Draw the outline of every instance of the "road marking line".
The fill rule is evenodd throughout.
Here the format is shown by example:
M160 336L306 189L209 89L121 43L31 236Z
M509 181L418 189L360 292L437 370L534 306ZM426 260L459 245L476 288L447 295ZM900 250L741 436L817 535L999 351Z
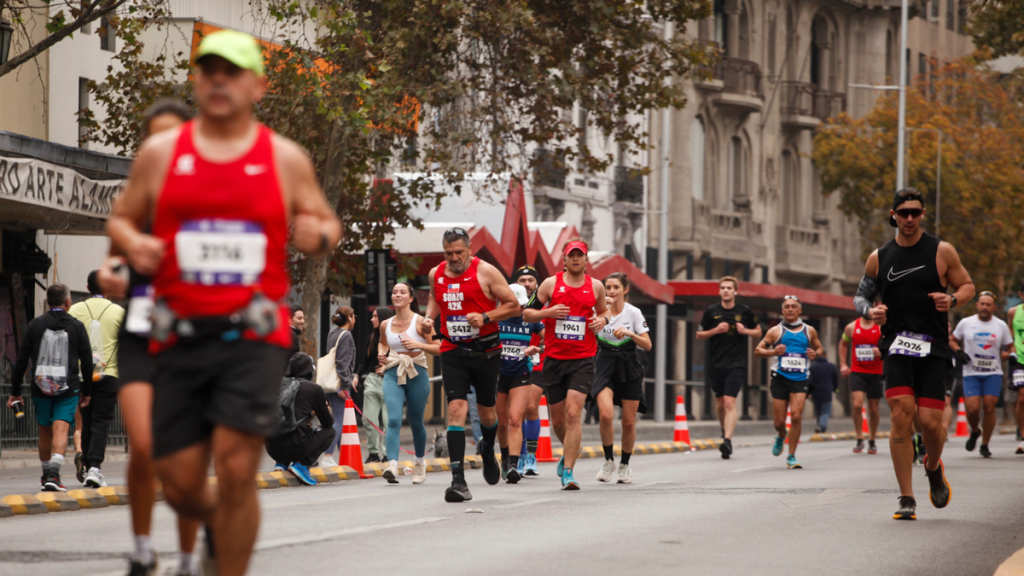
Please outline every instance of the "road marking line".
M307 500L292 502L285 502L261 505L261 510L281 508L288 508L298 506L313 505L317 505L357 499L383 496L388 495L391 491L382 491L378 492L361 494L322 500Z
M751 471L763 469L773 468L777 466L765 465L764 466L760 466L733 470L730 472L734 473L738 473Z
M493 509L510 509L528 506L538 504L556 501L561 500L561 498L545 498L543 499L539 499L509 504L494 506Z
M258 542L254 548L255 552L332 540L342 537L367 533L439 522L451 519L450 517L429 517L393 523L358 527L343 530L317 533L306 535L265 540Z

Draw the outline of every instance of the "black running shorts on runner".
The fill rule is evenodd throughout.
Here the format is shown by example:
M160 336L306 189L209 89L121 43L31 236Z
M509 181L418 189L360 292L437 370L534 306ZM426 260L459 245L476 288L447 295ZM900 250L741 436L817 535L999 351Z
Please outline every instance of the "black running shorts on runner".
M440 354L443 385L448 402L455 400L466 400L471 390L471 386L475 389L478 406L491 407L496 406L496 389L501 364L500 353L489 358L478 356L470 356L459 350L451 350Z
M528 373L524 375L515 377L506 376L499 373L497 388L497 392L507 394L513 389L530 385L531 381L531 375Z
M773 372L771 375L770 392L773 399L778 400L789 400L791 394L807 394L809 387L809 380L796 381L788 379Z
M887 399L899 396L911 395L916 397L918 406L942 410L945 406L945 399L947 383L947 374L950 370L948 359L936 356L914 357L887 353L883 361L883 369L885 377L885 390Z
M850 388L851 392L864 392L868 399L881 399L883 395L883 375L879 374L872 374L866 373L850 372Z
M539 370L535 370L531 371L531 379L530 381L532 385L537 386L543 389L545 387L543 373L543 369Z
M149 343L148 339L121 330L118 338L117 355L119 376L118 381L120 386L132 383L152 383L155 366L155 358L149 354Z
M595 361L593 357L589 358L570 360L559 360L549 356L544 361L544 382L549 404L558 404L567 398L569 389L585 394L589 394L593 384L595 372Z
M629 366L622 366L620 359L615 357L604 357L600 350L595 361L595 374L591 395L595 398L602 393L605 388L609 388L613 390L615 401L639 401L643 393L643 373L636 364Z
M715 397L718 398L725 396L737 397L743 385L747 378L747 367L734 367L722 369L708 368L706 376L706 383L711 389Z
M1014 385L1014 373L1019 370L1024 372L1024 366L1011 357L1008 361L1008 367L1007 378L1008 382L1007 387L1010 390L1021 390L1024 386L1024 385Z
M278 397L289 351L267 343L242 340L205 339L198 342L175 345L157 355L154 382L153 423L153 453L155 458L163 457L207 439L211 435L215 424L255 435L268 436L273 433L278 423Z

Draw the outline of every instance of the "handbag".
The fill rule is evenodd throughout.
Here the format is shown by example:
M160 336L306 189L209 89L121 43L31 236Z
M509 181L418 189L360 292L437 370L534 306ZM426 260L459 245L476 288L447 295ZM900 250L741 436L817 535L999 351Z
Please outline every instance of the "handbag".
M340 333L334 348L324 356L317 360L316 367L316 383L322 387L327 392L338 393L342 384L336 368L336 352L341 339Z

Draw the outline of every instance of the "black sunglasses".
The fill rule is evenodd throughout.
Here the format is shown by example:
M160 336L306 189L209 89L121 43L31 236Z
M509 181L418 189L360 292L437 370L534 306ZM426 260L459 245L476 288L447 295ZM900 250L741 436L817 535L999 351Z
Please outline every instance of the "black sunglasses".
M444 236L447 237L451 235L468 238L469 236L465 229L458 227L454 227L456 228L451 228L445 231Z
M902 218L914 217L915 218L920 217L924 212L924 210L920 208L903 208L895 211L897 215L898 215Z

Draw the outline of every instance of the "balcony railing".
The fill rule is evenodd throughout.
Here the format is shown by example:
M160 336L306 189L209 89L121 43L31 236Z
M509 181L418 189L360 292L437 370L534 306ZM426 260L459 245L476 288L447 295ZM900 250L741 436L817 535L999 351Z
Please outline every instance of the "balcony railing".
M817 90L814 95L814 115L823 121L832 118L836 118L845 110L846 100L846 95L843 93Z
M816 86L810 83L794 81L782 81L780 84L781 95L780 106L780 112L784 115L796 115L809 116L813 113L815 101L815 92Z
M548 150L541 148L536 151L536 162L533 168L534 183L538 186L546 186L559 189L565 188L567 170L564 156L558 156Z
M761 72L757 63L743 59L726 57L722 59L719 66L721 70L721 77L724 83L724 91L726 92L762 98L761 85Z
M643 204L643 194L644 190L642 173L639 170L623 166L617 166L615 169L615 202L622 202L639 204Z

